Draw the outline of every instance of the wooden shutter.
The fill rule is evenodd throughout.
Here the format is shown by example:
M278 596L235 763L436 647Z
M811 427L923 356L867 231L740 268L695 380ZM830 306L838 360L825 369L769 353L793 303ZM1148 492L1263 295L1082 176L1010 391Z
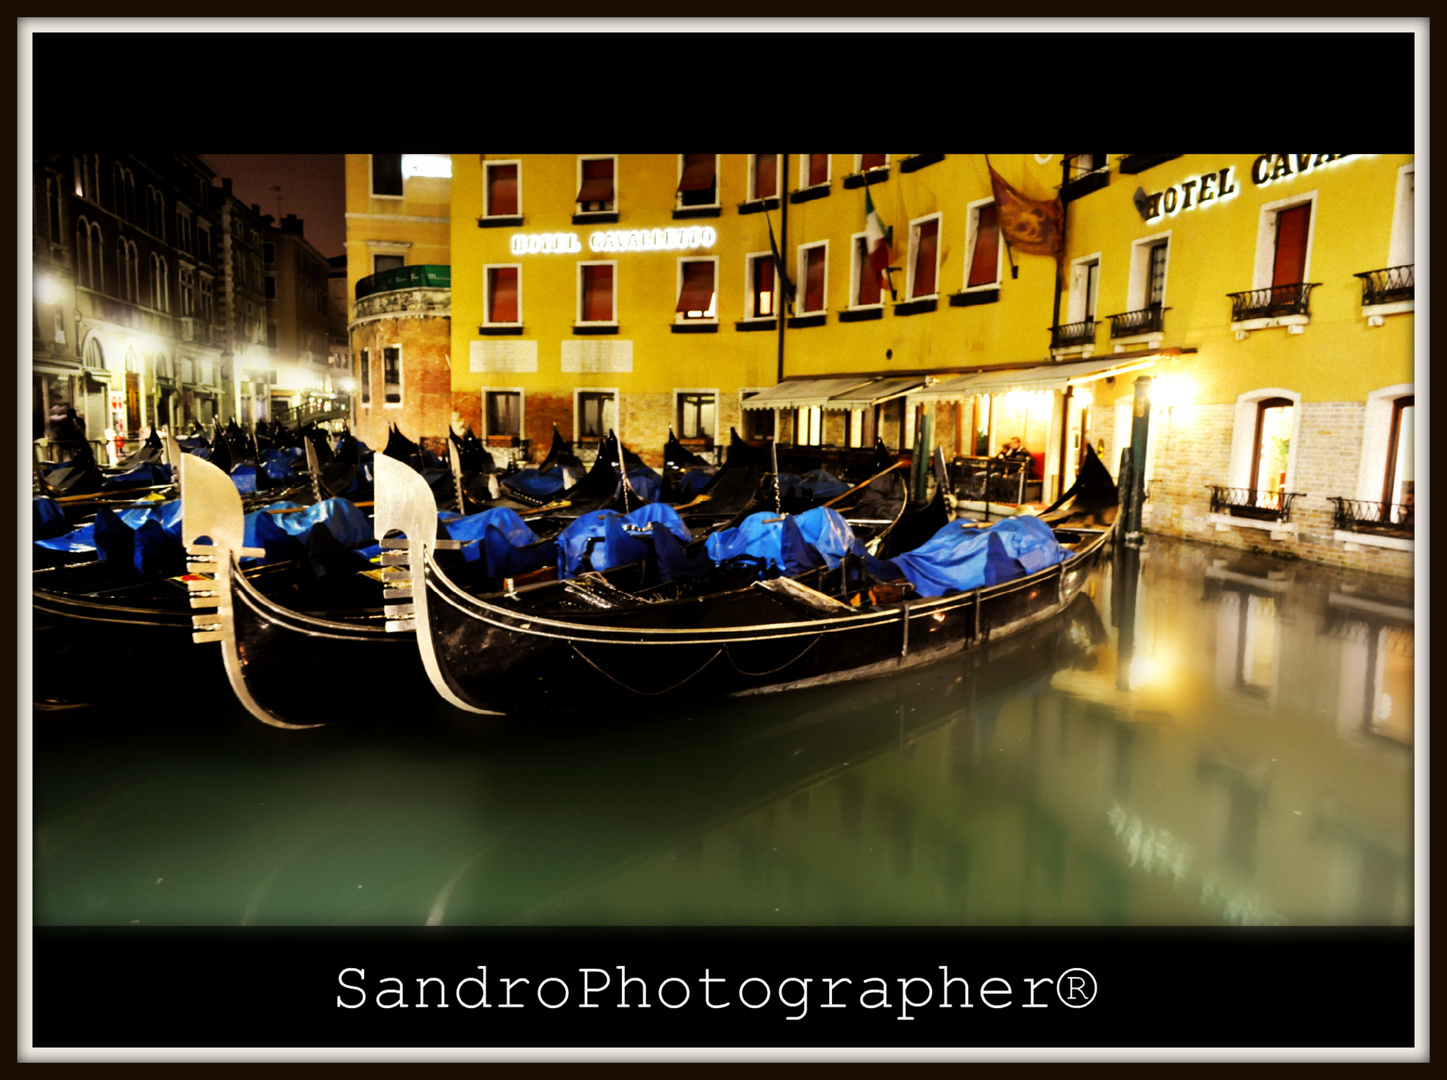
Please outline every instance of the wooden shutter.
M518 271L516 267L493 268L489 273L489 321L496 323L514 323L518 321Z
M919 225L917 236L915 268L912 294L912 298L931 295L937 291L935 285L938 218Z
M489 199L487 212L489 216L515 216L518 212L517 164L491 166L488 170Z
M979 208L974 253L967 285L973 287L997 282L999 247L999 235L997 221L997 207L993 204Z
M755 198L762 199L773 197L777 195L777 169L778 155L772 154L761 154L756 156Z
M816 247L807 250L805 280L806 278L804 312L818 312L825 309L824 287L826 252L825 247Z
M681 313L695 312L704 313L712 306L714 294L714 266L712 262L695 261L684 263L682 281L676 312Z
M715 154L685 154L683 174L679 186L679 191L705 191L714 185L714 174Z
M812 186L825 183L828 179L828 154L811 154L809 158L809 174L808 185Z
M1278 212L1276 221L1277 231L1276 248L1272 287L1302 283L1304 278L1307 240L1311 208L1309 203Z
M592 159L583 161L583 182L576 200L581 203L606 202L613 198L614 161L610 159Z
M614 318L613 311L613 265L587 265L583 267L583 307L582 322L612 322Z
M869 256L866 238L861 238L856 241L857 256L859 268L859 284L857 305L871 305L879 303L881 291L880 279Z

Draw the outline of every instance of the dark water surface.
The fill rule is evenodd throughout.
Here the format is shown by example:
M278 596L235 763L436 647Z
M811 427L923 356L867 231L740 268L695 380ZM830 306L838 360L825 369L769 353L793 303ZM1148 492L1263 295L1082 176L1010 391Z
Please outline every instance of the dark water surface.
M477 718L451 710L424 686L398 715L298 732L267 728L232 701L169 701L163 678L107 707L35 712L33 738L33 900L36 925L1033 925L1410 924L1413 919L1414 638L1410 583L1338 574L1150 537L1131 602L1129 568L1102 563L1089 597L1030 634L918 672L844 687L566 720Z

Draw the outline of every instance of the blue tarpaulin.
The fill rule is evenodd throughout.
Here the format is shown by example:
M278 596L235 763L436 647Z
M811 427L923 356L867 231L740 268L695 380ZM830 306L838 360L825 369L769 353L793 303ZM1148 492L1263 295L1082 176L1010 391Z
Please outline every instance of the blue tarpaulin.
M809 544L802 533L796 517L765 511L750 516L737 528L725 529L708 537L706 547L715 564L736 556L747 555L771 562L787 575L794 576L807 570L824 564L824 560Z
M569 478L561 467L556 467L544 473L534 469L523 469L505 479L506 485L533 499L546 500L569 486Z
M855 537L849 524L837 511L827 507L817 507L798 515L794 518L805 540L822 557L829 568L837 568L841 558L852 550L855 544Z
M165 485L171 483L171 471L168 465L156 463L144 463L129 471L108 477L102 485L102 490L111 490Z
M591 541L595 540L591 556L591 569L601 570L637 561L652 554L651 528L657 523L682 541L692 541L691 533L673 508L664 504L650 503L624 516L614 512L590 513L575 520L555 539L560 577L571 577L590 568L582 563Z
M98 557L110 561L129 563L142 573L178 574L184 572L185 558L181 535L182 507L180 500L133 506L120 514L103 507L96 514L93 535Z
M463 541L462 553L467 561L484 560L490 577L506 577L528 572L552 561L555 553L549 545L538 545L536 536L516 512L507 507L498 507L467 516L450 513L439 513L439 538ZM526 552L520 551L536 544L539 550Z
M42 496L33 500L33 540L46 540L60 537L71 531L72 527L60 506L54 499Z
M1059 544L1048 525L1032 516L1017 516L984 528L971 527L961 522L952 522L940 530L930 541L913 551L890 560L914 586L919 596L939 596L951 591L965 591L993 585L1032 573L1063 561L1068 554Z

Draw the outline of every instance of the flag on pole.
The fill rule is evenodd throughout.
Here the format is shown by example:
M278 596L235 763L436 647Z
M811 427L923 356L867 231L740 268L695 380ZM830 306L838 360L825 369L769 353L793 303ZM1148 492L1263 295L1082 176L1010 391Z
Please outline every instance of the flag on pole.
M1054 256L1057 260L1061 257L1064 223L1063 204L1059 198L1046 201L1033 200L1021 194L1000 176L991 165L987 165L996 202L998 227L1009 245L1022 253Z
M866 185L865 189L866 245L871 264L877 277L884 279L884 284L889 285L886 271L888 267L890 255L886 230L873 203L872 198Z
M772 228L771 219L766 211L765 216L776 273L783 293L787 299L791 309L796 295L796 290L787 274Z

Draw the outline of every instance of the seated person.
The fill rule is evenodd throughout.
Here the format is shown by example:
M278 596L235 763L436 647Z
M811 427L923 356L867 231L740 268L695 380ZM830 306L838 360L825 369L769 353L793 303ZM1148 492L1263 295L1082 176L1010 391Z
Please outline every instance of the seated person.
M1032 455L1022 444L1020 437L1014 436L1007 441L996 456L998 459L1027 461L1031 460Z

